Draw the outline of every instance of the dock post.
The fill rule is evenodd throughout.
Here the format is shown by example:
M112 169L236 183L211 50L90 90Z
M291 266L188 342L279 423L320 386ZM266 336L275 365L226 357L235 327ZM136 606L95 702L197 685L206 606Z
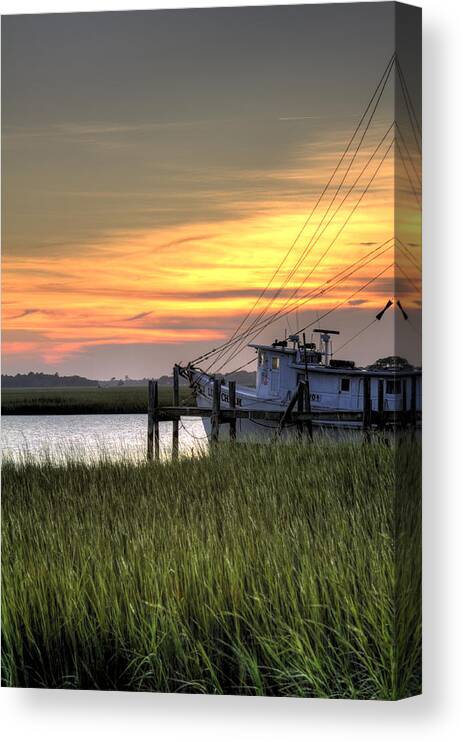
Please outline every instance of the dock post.
M230 380L228 383L229 405L231 410L236 410L236 382ZM236 416L230 420L229 427L230 441L236 441Z
M298 386L297 399L297 412L301 414L304 410L305 394L305 386L306 386L304 382L299 382ZM297 420L297 432L299 437L302 437L303 429L303 423Z
M370 439L371 415L371 381L369 376L365 375L363 381L363 429L365 433L365 439L368 443Z
M179 451L179 420L177 419L173 421L172 444L172 458L177 460ZM173 369L173 406L178 408L179 404L179 369L176 364Z
M213 401L211 419L211 444L217 444L219 439L220 418L221 386L221 381L219 378L215 378L213 384Z
M158 411L159 407L159 397L158 382L157 379L154 383L154 397L153 401L154 407L154 453L155 461L159 462L160 458L160 442L159 419Z
M384 425L384 379L378 379L378 428L383 431Z
M153 379L148 380L148 421L147 444L147 458L150 462L153 458L153 437L155 413L155 405L154 401L155 395L155 383Z
M304 407L306 413L310 414L310 417L306 424L307 430L309 435L312 440L313 436L312 419L311 412L311 401L310 388L308 368L307 357L307 349L306 336L304 331L303 336L304 353L305 375L305 396L304 398L305 402Z
M305 424L307 433L312 441L313 438L313 431L311 411L311 401L309 381L307 376L304 388L304 412L310 416Z

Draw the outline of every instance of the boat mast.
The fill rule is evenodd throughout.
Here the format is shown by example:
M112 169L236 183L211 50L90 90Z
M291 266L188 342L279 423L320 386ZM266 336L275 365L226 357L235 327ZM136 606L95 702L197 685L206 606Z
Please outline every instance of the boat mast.
M329 366L330 358L332 355L332 350L331 335L340 335L339 331L335 330L327 330L319 328L313 331L320 334L320 350L324 356L324 364L327 368Z

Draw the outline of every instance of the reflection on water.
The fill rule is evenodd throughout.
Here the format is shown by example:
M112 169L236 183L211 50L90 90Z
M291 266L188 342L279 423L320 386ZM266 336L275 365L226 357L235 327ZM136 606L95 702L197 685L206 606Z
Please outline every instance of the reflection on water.
M146 459L147 435L147 414L115 414L113 415L83 415L7 416L3 417L1 434L3 457L16 460L27 458L34 460L43 460L50 457L53 461L76 460L97 460L102 458L115 459L129 458L133 460ZM179 439L180 452L186 454L199 451L207 447L207 439L201 418L185 418L180 422ZM172 423L160 423L160 441L161 455L166 456L170 453L172 441Z

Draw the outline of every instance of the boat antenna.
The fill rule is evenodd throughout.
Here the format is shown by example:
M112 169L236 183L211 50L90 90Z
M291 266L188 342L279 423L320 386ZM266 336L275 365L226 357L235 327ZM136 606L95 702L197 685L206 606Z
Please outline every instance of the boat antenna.
M306 335L304 331L303 336L304 356L305 375L305 379L307 386L309 382L308 370L307 355Z

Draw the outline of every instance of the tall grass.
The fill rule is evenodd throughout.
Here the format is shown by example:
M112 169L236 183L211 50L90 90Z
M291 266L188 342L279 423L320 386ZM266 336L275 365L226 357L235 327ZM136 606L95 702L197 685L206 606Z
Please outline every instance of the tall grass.
M51 388L3 389L2 394L1 409L2 415L84 414L146 413L148 404L148 385L139 387L111 387L99 388L85 387ZM159 389L159 402L161 406L172 404L172 387L162 386ZM181 386L180 391L180 400L182 404L196 404L188 387Z
M3 473L3 613L3 685L213 693L395 699L420 691L420 509L418 444L406 443L398 448L378 442L368 445L349 443L329 444L321 442L312 444L219 446L213 454L158 464L68 462L64 465L5 462ZM395 494L399 471L402 491Z

